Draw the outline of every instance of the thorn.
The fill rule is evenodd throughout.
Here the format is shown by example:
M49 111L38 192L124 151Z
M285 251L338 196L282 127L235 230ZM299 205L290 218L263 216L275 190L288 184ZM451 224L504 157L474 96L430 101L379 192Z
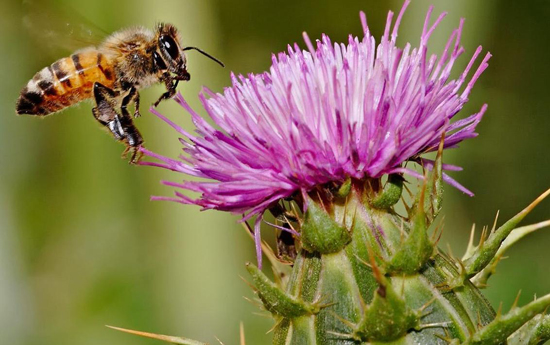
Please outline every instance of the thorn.
M265 310L265 308L261 302L260 300L256 299L251 299L245 296L243 296L243 300L244 299L255 307L262 310Z
M249 286L252 290L257 291L257 290L254 285L250 282L246 280L247 279L240 275L239 274L239 278Z
M496 229L496 227L499 215L500 210L497 210L496 216L494 222L493 226L491 230L491 234L493 234Z
M260 317L271 319L273 319L273 316L270 314L265 312L261 312L257 311L258 312L252 312L252 314Z
M302 219L298 216L300 213L298 211L297 205L294 203L289 203L291 210L292 208L292 212L296 217L299 224L303 223L302 222Z
M438 299L435 297L433 298L420 307L418 311L421 313L428 307L436 301ZM422 317L429 315L431 312L425 315L422 315Z
M275 323L266 333L267 334L268 334L274 331L285 319L286 318L278 318Z
M316 306L320 309L322 309L330 307L339 303L335 302L327 302L329 303L325 303L317 305Z
M474 285L479 289L484 289L488 287L489 285L485 283L479 283Z
M437 323L432 323L420 325L416 328L415 329L415 330L420 331L427 328L449 328L447 327L453 323L451 322L435 322Z
M503 304L504 303L500 302L499 307L496 313L495 320L499 318L502 314L502 310Z
M436 284L437 285L433 286L441 292L444 293L449 292L453 290L453 288L449 286L446 282L442 282L444 283Z
M406 202L403 196L401 199L401 200L407 214L409 215L411 210L411 208Z
M436 333L432 334L436 337L448 343L448 344L452 344L451 343L454 339L451 338L446 328L444 329L446 334L447 335L443 336L441 335Z
M450 258L455 262L459 261L458 260L454 255L451 248L450 243L447 242L446 244L447 248L447 253Z
M475 222L472 226L470 234L469 240L465 254L463 258L463 260L467 259L472 254L475 249L474 241L475 235Z
M345 225L347 223L346 220L348 204L348 196L346 196L346 202L344 204L343 215L344 215L342 220L342 224ZM352 223L355 218L356 214L354 214L354 216L352 220Z
M487 238L488 229L487 226L484 226L482 230L481 237L480 236L480 241L477 247L479 248L483 247L483 245L485 242Z
M268 334L274 331L279 324L285 319L283 318L281 318L280 321L276 322L267 332L266 330L266 334Z
M337 319L345 325L354 330L357 328L357 325L350 321L337 314L335 311L331 310L329 310L330 315L331 314Z
M431 241L433 244L434 248L437 248L437 246L442 236L444 228L444 224L445 216L442 216L440 221L438 225L436 227L433 234Z
M372 249L367 244L367 249L371 263L371 267L375 278L379 285L379 289L378 287L377 292L379 294L384 293L385 295L385 287L383 279L383 276L379 268L376 264Z
M350 225L349 229L353 229L354 229L357 219L357 208L355 208L353 217L352 222ZM344 222L343 224L345 224ZM352 230L348 230L350 231Z
M401 246L403 243L405 239L406 235L404 228L404 219L401 219L401 223L399 227L400 231L400 241L399 245Z
M323 199L322 199L318 189L317 188L316 192L319 202L320 205L324 212L328 213L328 212L324 204Z
M224 343L216 336L214 336L217 341L222 345L224 345Z
M127 329L108 325L106 327L119 331L124 332L130 334L137 335L142 337L160 340L171 343L175 344L188 345L206 345L208 344L193 340L180 337L170 336L164 335L145 332Z
M340 332L330 331L326 331L327 334L330 334L339 337L341 339L349 340L350 339L355 339L353 335L352 334L338 333ZM359 338L358 340L360 340Z
M510 311L514 310L517 306L521 293L521 290L519 290L517 295L510 309Z
M244 325L242 321L241 320L239 328L240 338L240 345L246 345L244 329Z
M481 329L483 326L481 316L480 310L478 310L477 313L477 329Z
M337 304L337 302L325 302L323 301L329 298L325 295L322 295L318 297L320 298L315 299L312 305L315 305L319 310L322 309L327 308L329 307Z
M359 254L355 254L355 256L358 261L359 262L372 269L372 265L365 261L361 258L357 255Z

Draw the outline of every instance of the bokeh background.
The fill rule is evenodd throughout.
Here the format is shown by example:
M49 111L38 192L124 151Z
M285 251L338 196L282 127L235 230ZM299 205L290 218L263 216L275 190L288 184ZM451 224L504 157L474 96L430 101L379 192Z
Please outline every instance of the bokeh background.
M23 85L40 69L67 54L60 39L40 40L22 25L30 10L19 1L3 0L0 6L0 268L0 343L13 345L50 344L160 344L105 328L106 324L159 333L184 336L212 343L238 344L239 322L244 322L247 344L268 344L271 319L256 315L258 308L242 297L253 298L251 290L240 277L247 277L243 262L255 260L252 242L236 222L237 217L214 211L200 212L197 207L148 200L150 195L171 195L172 189L158 184L161 179L179 181L183 176L153 168L131 166L119 158L123 147L101 131L86 103L45 119L15 116L14 104ZM445 230L442 244L449 243L455 255L462 256L472 222L481 227L492 223L497 209L503 222L550 186L550 48L550 2L543 0L428 1L415 0L404 18L399 40L417 43L428 4L435 3L437 12L450 12L434 36L430 45L437 53L461 16L467 18L463 39L466 52L455 72L464 66L479 43L494 54L490 67L478 82L462 117L478 110L485 101L490 109L478 128L479 136L446 155L445 161L463 166L465 171L452 175L477 194L472 199L449 187L445 196ZM108 32L132 25L152 26L158 21L172 22L180 29L185 44L198 46L226 62L226 70L194 52L188 53L192 80L178 87L193 107L200 108L196 96L203 84L218 92L229 83L229 72L244 73L265 71L270 65L270 53L285 50L287 43L300 42L302 30L315 39L325 32L336 42L361 33L358 10L366 10L371 31L380 38L388 9L399 10L402 1L358 1L154 0L133 0L53 1L38 5L46 20L37 26L44 30L83 18ZM542 230L518 244L499 268L485 293L493 304L509 306L521 288L521 304L550 291L550 230ZM173 157L181 150L175 132L146 110L162 91L161 85L142 91L142 117L136 121L150 149ZM163 102L159 110L191 131L189 116L173 102ZM550 219L550 199L529 215L524 224Z

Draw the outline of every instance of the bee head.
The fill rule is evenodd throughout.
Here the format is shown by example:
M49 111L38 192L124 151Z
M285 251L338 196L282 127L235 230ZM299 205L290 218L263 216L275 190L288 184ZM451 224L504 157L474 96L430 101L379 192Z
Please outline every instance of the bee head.
M170 24L162 23L158 25L157 32L158 48L153 53L154 63L159 70L163 71L167 71L176 75L175 80L189 80L190 76L186 69L186 57L184 51L191 50L195 50L215 61L223 67L225 67L223 63L219 60L200 49L196 47L184 47L183 49L179 43L179 37L176 28Z
M179 43L179 38L177 30L173 25L162 23L157 26L157 48L153 53L154 63L159 70L163 71L167 71L176 75L176 80L189 80L190 76L186 69L186 57Z

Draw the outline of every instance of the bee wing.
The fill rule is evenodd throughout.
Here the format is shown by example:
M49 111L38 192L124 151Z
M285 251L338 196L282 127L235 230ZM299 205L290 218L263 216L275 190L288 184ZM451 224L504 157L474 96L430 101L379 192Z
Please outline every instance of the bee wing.
M43 1L23 0L24 14L22 19L23 25L29 32L32 39L49 55L58 57L62 54L68 55L77 50L89 46L95 46L109 34L69 5L60 6L55 4L51 1Z

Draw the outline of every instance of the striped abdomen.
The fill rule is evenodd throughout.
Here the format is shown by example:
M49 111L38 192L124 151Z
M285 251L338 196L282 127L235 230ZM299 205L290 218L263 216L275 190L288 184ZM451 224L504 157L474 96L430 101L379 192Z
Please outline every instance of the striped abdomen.
M16 106L17 114L46 115L54 113L88 98L92 97L92 90L94 82L98 82L109 88L113 86L115 79L112 63L102 53L95 49L89 49L59 60L35 74L22 91Z

